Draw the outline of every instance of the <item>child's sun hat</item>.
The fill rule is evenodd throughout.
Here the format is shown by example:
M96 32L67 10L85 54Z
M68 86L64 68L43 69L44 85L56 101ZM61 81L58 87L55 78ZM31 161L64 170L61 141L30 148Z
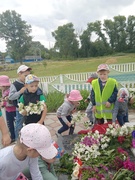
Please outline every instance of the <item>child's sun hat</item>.
M19 74L19 73L32 70L33 69L25 65L22 65L18 67L20 68L17 69L17 74Z
M38 152L43 158L50 159L54 158L57 154L58 153L57 149L53 146L51 135L49 131L44 125L37 123L32 123L23 127L20 132L20 142L31 148L32 148L38 151Z
M40 81L38 77L32 74L30 74L25 77L25 82L26 84L30 84L34 82L39 82Z
M81 101L83 98L81 95L79 90L72 90L69 95L67 99L70 101Z
M97 69L97 72L102 71L102 70L109 71L109 66L106 64L100 64Z
M11 83L10 82L9 77L5 75L1 75L0 78L0 86L10 86Z

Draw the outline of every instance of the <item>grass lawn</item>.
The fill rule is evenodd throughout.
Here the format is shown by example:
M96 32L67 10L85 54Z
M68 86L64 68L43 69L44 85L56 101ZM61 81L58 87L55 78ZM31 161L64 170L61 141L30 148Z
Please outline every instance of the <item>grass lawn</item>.
M122 54L110 56L99 57L95 58L83 59L71 61L67 60L63 61L58 61L46 60L41 62L25 63L27 65L31 67L32 69L32 73L40 77L45 76L52 76L62 74L78 73L83 72L91 72L96 71L98 65L102 63L113 64L126 63L135 62L135 53L130 54L126 54L122 53ZM16 72L17 68L21 65L16 63L17 64L8 64L5 70L6 71L0 70L0 75L7 75L11 78L16 78L17 76ZM0 69L2 69L2 65L0 65Z

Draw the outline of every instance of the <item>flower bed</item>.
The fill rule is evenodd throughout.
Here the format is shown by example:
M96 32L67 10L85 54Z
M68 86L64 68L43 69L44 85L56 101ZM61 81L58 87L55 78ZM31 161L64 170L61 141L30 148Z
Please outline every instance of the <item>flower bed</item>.
M125 125L121 127L117 125L114 126L110 124L105 124L101 126L97 125L90 131L80 131L86 134L79 135L71 138L71 141L68 142L67 146L72 149L72 153L67 155L66 153L60 160L58 172L63 174L64 172L70 176L69 179L76 180L131 180L135 179L135 158L132 153L131 148L135 153L135 130L134 132L135 127L129 127ZM63 140L64 143L64 137ZM69 146L72 145L72 147Z
M72 154L74 158L73 159L74 165L72 175L72 180L78 179L81 180L121 180L125 180L128 176L128 180L133 179L135 179L135 164L131 159L130 147L134 146L134 134L133 127L129 127L125 126L120 127L117 125L114 126L110 124L107 124L103 126L102 125L101 130L97 125L97 131L95 127L94 131L91 131L87 134L82 136L81 140L74 145L74 149Z

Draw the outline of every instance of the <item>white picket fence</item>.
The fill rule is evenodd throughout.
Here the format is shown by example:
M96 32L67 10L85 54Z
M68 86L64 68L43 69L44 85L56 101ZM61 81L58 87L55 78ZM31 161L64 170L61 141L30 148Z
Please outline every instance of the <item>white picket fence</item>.
M131 72L135 71L135 63L133 63L135 62L131 63L117 64L113 64L109 65L109 67L118 72Z
M40 86L44 93L48 94L51 91L57 90L63 93L69 93L72 89L76 89L81 90L85 89L89 91L91 89L91 85L88 83L86 83L87 80L91 73L94 73L92 72L86 72L84 73L76 73L66 74L62 74L55 76L50 76L40 77ZM135 63L128 63L124 64L113 64L109 65L110 67L110 69L112 69L118 72L118 71L123 73L126 72L135 72ZM127 81L125 78L125 81L119 81L120 84L125 87L132 90L135 90L135 81ZM11 79L11 83L12 82L16 79Z

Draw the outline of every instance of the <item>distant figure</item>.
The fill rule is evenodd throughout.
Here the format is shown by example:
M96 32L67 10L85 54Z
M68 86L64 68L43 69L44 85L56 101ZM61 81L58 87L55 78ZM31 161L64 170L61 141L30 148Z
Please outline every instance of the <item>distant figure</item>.
M31 68L25 65L21 65L17 70L18 78L16 81L11 84L10 88L9 97L9 101L10 99L13 103L15 107L16 105L16 118L15 129L15 133L16 139L18 138L19 132L23 126L23 116L19 113L18 109L18 105L19 99L26 89L25 85L24 87L25 82L25 78L29 73L30 75L30 72Z
M16 108L13 104L12 101L10 101L8 97L9 93L10 84L9 77L4 75L3 75L1 76L0 77L0 88L2 91L2 99L1 106L5 108L6 114L6 119L8 127L10 132L11 138L11 142L14 142L15 140L15 130L14 126L16 114Z
M98 75L98 79L92 81L91 102L92 101L93 108L93 112L95 113L96 122L99 124L104 124L105 119L106 120L109 122L111 121L112 123L112 111L114 107L114 104L116 100L118 91L117 87L117 83L115 79L111 78L108 78L109 70L109 66L106 64L102 64L98 66L97 71Z

